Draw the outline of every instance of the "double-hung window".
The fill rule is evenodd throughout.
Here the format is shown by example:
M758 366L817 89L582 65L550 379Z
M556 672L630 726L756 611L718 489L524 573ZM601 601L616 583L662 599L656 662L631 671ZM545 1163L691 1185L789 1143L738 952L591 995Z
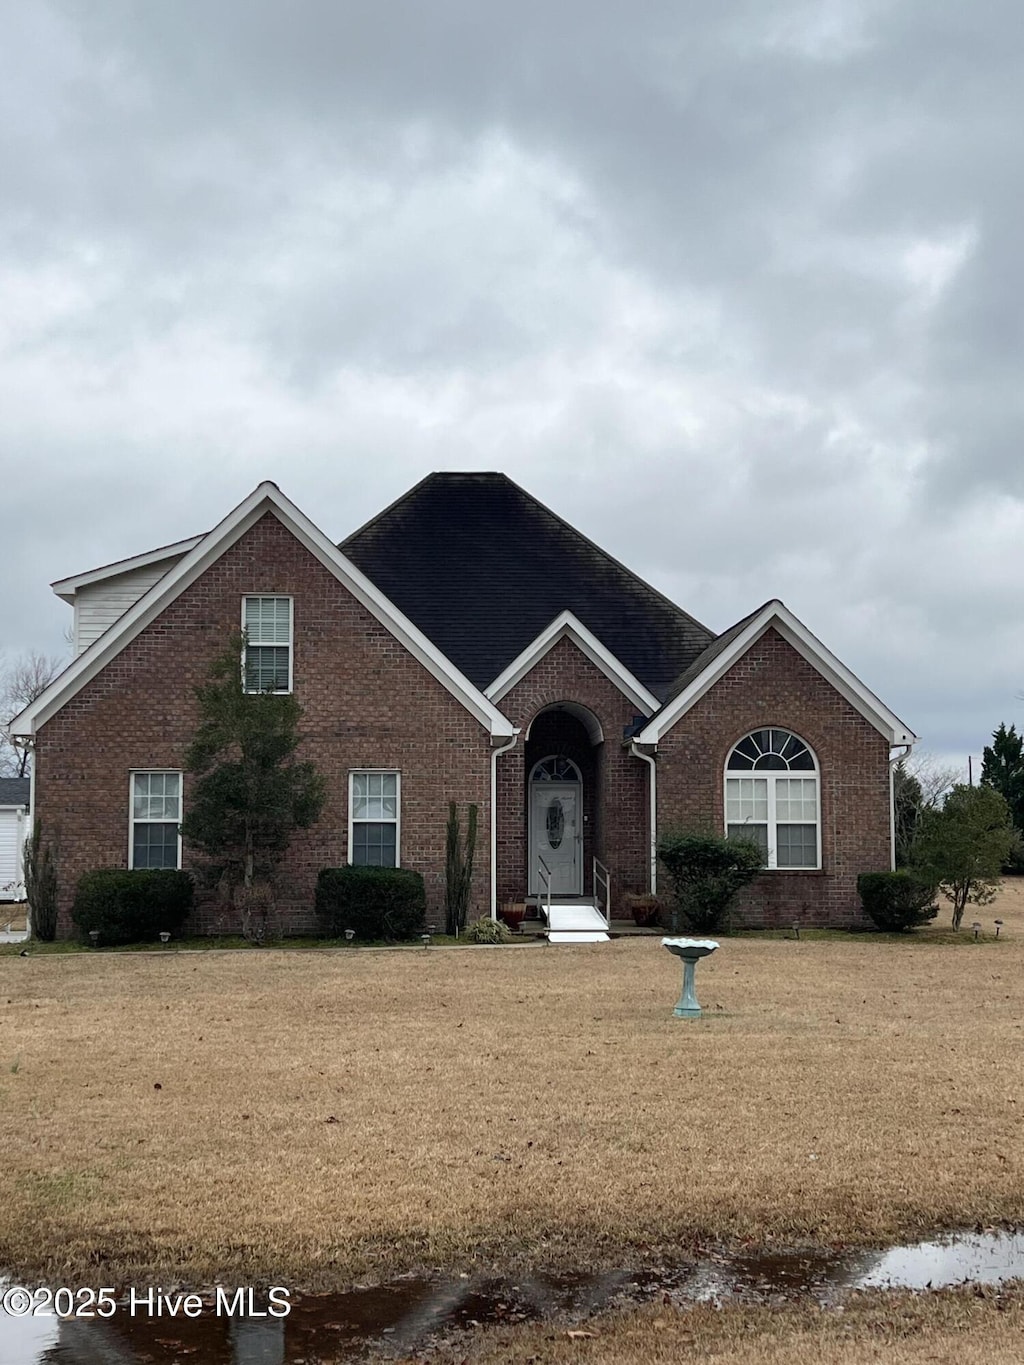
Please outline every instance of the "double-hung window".
M821 867L819 781L816 760L805 742L786 730L772 728L751 732L732 749L726 765L725 794L727 836L751 839L762 848L765 868L774 869L816 869Z
M292 691L293 614L291 597L282 596L246 596L243 600L243 626L246 641L243 664L244 689L248 692L288 693Z
M399 867L400 777L399 772L366 770L350 772L349 813L349 865Z
M130 781L130 802L129 865L133 869L179 868L181 843L179 829L182 812L182 777L179 771L133 771Z

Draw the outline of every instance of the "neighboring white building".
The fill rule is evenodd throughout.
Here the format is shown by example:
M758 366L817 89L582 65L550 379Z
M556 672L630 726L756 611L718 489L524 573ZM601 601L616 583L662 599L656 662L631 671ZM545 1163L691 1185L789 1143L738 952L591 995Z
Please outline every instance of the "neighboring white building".
M30 778L0 778L0 903L25 900L23 857L24 844L28 834L30 791Z

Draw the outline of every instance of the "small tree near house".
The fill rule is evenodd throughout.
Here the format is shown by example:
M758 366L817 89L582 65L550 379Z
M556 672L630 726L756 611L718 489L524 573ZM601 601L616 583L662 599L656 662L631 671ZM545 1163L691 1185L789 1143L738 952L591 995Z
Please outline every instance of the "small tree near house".
M943 894L952 904L952 927L959 931L966 906L987 904L994 898L1001 869L1019 846L1008 805L1002 795L991 787L960 784L953 787L942 806L925 812L914 845L914 866L939 886Z
M324 801L324 781L312 763L296 759L301 708L293 695L245 691L240 667L245 636L233 636L227 651L212 662L207 681L196 689L201 719L185 758L186 769L196 778L181 829L184 841L208 858L207 872L240 913L244 935L252 941L262 941L273 905L273 875L296 830L312 826L318 820Z

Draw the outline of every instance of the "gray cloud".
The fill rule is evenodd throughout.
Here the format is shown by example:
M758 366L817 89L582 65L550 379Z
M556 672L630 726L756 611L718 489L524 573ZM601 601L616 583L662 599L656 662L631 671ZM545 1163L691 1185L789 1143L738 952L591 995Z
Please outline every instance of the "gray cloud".
M0 438L9 546L18 567L0 618L5 651L58 644L65 613L44 582L208 527L262 477L272 477L338 539L431 468L502 468L714 627L720 627L777 594L942 753L980 745L998 720L1014 718L1024 661L1013 618L1024 522L1018 441L1021 355L1019 19L1007 0L969 9L951 0L701 5L654 0L640 11L600 0L518 5L239 1L65 0L10 10L0 62Z

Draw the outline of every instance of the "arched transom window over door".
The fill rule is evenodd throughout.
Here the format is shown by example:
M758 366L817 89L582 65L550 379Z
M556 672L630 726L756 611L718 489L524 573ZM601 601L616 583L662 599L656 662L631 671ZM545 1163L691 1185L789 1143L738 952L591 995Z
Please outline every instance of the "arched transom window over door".
M819 774L817 763L806 742L787 730L771 728L752 731L735 745L727 759L725 781L725 803L727 835L752 839L762 847L767 869L816 869L821 867Z

